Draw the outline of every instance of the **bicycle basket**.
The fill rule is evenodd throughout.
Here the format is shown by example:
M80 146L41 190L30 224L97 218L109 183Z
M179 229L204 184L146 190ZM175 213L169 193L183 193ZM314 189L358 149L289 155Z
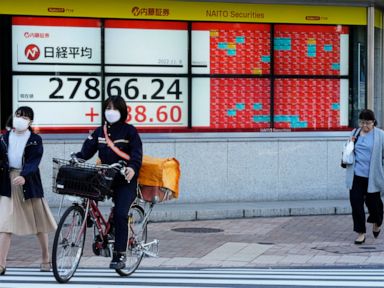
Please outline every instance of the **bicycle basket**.
M60 194L73 195L100 201L104 200L108 196L112 196L113 191L112 191L111 187L115 176L118 171L107 166L82 163L73 163L68 160L53 158L53 192Z

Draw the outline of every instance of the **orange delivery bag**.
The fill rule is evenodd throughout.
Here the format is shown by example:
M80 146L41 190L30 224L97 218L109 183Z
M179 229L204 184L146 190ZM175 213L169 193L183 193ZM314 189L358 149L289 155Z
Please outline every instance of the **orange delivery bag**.
M139 176L138 180L139 184L139 197L145 201L155 203L178 198L179 192L180 164L175 158L158 158L145 155L144 154L141 168L139 172Z

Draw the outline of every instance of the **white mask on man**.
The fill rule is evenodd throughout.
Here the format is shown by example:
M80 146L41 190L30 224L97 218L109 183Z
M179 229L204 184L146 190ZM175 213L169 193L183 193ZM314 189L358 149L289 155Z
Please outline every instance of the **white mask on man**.
M30 121L21 117L14 117L13 120L13 127L14 127L16 131L21 132L27 130L29 126L30 122Z
M105 113L105 117L107 121L111 124L118 122L120 120L121 116L120 112L117 110L106 110Z

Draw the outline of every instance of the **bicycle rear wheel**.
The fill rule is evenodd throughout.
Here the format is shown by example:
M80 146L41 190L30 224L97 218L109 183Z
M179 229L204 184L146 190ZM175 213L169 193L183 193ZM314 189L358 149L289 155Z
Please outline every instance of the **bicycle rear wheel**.
M86 225L83 225L84 219L84 212L83 208L77 205L73 205L66 210L60 220L54 239L52 257L52 265L54 276L59 283L64 283L68 282L75 272L79 264L83 251L86 233Z
M136 205L131 207L129 211L128 228L128 240L126 254L126 267L123 269L116 269L116 272L121 276L128 276L132 274L138 267L144 255L143 250L140 245L143 244L147 241L147 224L144 220L144 211L142 207Z

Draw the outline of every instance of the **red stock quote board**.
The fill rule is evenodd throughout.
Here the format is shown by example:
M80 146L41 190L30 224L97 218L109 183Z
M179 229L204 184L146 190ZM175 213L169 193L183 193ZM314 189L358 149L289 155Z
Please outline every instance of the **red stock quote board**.
M210 127L215 128L270 128L270 80L261 78L215 78L211 80L211 94Z
M270 64L271 26L266 24L200 23L193 23L192 27L195 38L193 38L196 49L193 58L198 64L206 64L203 69L195 68L194 72L214 74L236 75L236 78L211 78L209 91L210 95L210 113L208 127L213 128L270 128L270 80L263 78L247 78L248 75L261 75L270 74ZM209 53L205 54L197 50L202 46L209 48ZM197 45L197 40L202 45Z
M319 129L340 128L340 79L275 79L274 120L274 128L314 128Z
M343 43L349 43L344 41L348 36L348 27L337 25L330 26L304 25L275 25L274 40L274 70L275 74L282 75L344 75L348 73L343 66L343 59L348 59L348 44L344 47Z
M210 74L266 74L270 73L270 25L266 24L243 24L221 23L193 23L193 31L209 31Z

